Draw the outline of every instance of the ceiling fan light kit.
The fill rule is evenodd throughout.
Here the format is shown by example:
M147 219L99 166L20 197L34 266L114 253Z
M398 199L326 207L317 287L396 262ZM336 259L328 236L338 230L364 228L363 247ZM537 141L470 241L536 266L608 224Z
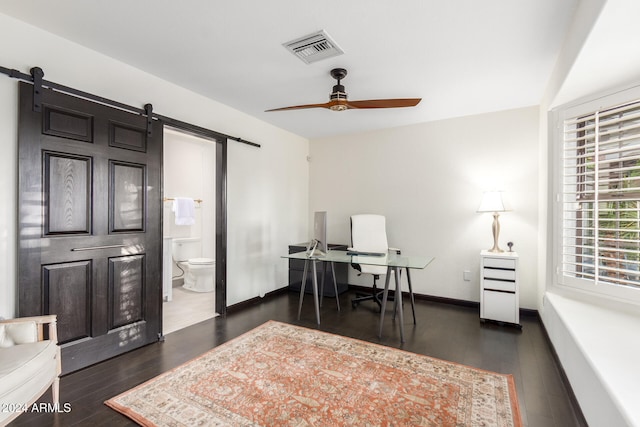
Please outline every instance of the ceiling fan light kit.
M364 109L412 107L421 102L421 98L409 98L387 99L352 101L347 100L347 94L345 89L341 82L347 75L347 70L343 68L335 68L330 71L330 75L338 82L333 87L329 102L322 104L310 104L286 107L268 110L266 112L280 111L300 109L319 108L325 108L334 111L344 111L348 109Z
M329 109L333 111L343 111L348 109L348 106L344 104L342 104L338 103L340 104L335 104L330 106Z

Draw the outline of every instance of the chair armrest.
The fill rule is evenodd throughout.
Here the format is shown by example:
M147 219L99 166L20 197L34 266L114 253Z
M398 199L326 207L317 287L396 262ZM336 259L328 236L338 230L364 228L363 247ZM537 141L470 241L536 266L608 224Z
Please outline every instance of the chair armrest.
M57 315L45 315L39 316L25 317L13 319L6 319L0 320L0 324L16 324L33 322L37 325L38 333L38 340L40 341L44 339L43 330L43 324L49 324L48 330L49 332L49 339L55 343L57 343Z
M12 319L4 319L0 320L0 323L15 323L30 322L34 322L37 324L44 324L54 322L57 320L57 315L44 315L42 316L24 317Z

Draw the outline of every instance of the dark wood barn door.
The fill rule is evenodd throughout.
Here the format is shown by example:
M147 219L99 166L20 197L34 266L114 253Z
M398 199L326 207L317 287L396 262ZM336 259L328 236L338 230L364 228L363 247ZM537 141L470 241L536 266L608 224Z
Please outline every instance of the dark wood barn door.
M58 335L62 348L62 365L64 374L158 340L161 329L162 277L161 244L161 197L162 125L154 121L151 138L147 136L145 117L46 89L42 91L41 112L33 112L32 85L20 83L19 154L18 308L20 316L58 314Z

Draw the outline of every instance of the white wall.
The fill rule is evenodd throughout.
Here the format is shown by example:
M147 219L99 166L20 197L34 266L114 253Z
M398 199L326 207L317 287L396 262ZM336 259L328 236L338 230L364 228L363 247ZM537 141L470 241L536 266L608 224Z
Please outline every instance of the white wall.
M263 148L255 148L229 140L228 152L228 252L227 303L233 304L286 285L287 281L287 263L279 258L289 243L306 239L308 224L308 165L306 161L308 141L149 74L4 15L0 14L0 38L7 42L0 45L0 60L2 66L26 72L35 65L44 69L46 79L135 106L152 103L158 113L214 130L260 143ZM17 118L18 82L2 75L0 79L0 141L3 151L0 161L0 197L5 203L0 204L0 316L13 317L15 313L16 278Z
M308 143L289 138L283 138L276 143L266 144L259 150L243 144L231 144L228 155L229 164L234 166L234 174L229 173L228 196L229 213L228 218L228 304L234 304L288 285L288 261L279 257L287 251L289 244L307 240L308 225L308 165L306 159L308 152ZM266 140L260 139L261 144Z
M325 209L328 213L328 239L330 243L350 243L349 216L358 213L378 213L386 216L389 245L403 249L403 253L436 257L435 261L424 270L411 273L416 293L479 302L479 252L492 246L492 215L475 213L484 190L504 189L514 210L500 215L501 230L500 244L505 250L507 241L512 241L521 258L521 307L536 308L537 289L538 155L538 108L525 108L427 123L367 133L311 141L310 212ZM352 276L349 283L370 284L372 279ZM472 271L472 281L463 281L463 270Z

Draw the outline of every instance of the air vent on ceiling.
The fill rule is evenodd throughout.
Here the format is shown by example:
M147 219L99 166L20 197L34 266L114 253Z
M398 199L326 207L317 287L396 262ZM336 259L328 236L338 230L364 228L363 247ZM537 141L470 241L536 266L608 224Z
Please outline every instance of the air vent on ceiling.
M316 62L324 59L343 54L343 50L336 44L324 30L320 31L285 43L282 45L304 62L308 64Z

